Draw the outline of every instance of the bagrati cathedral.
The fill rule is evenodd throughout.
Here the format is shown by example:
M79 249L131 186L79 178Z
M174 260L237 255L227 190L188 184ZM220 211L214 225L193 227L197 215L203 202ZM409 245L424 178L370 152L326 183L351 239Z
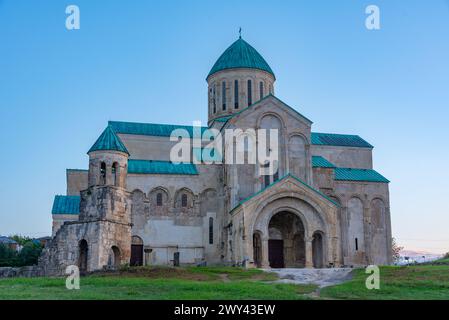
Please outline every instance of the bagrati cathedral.
M373 146L357 135L312 132L312 121L275 96L275 74L262 56L240 36L218 59L207 76L208 90L208 127L222 132L227 129L277 129L279 143L277 169L273 174L262 174L261 165L252 163L232 164L216 162L211 164L195 161L178 164L170 161L170 153L176 142L169 138L174 130L183 128L193 136L194 126L189 126L111 121L88 152L89 160L88 170L67 169L67 195L55 195L52 211L53 236L39 260L45 274L62 274L67 266L74 265L87 272L124 265L228 265L269 268L317 268L390 264L392 260L391 245L391 225L389 205L389 181L373 169L372 154ZM192 157L202 158L202 145L198 148L191 147Z

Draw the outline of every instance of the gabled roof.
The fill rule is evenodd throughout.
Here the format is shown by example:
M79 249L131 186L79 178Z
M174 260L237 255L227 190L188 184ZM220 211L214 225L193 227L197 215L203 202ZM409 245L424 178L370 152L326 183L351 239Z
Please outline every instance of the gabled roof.
M107 127L100 136L88 152L89 153L95 151L107 151L105 150L114 151L118 151L123 152L129 155L128 151L123 143L113 130L112 126L108 125Z
M56 195L54 199L52 210L52 214L79 214L80 206L80 196L70 196Z
M337 134L323 133L311 132L311 141L313 145L320 145L339 146L356 147L373 148L373 146L359 136L355 135Z
M260 194L278 184L286 179L290 177L306 187L315 193L339 207L340 205L334 201L318 190L309 185L305 182L290 173L280 179L272 183L266 187L262 189L261 190L238 203L230 212L232 214L233 211L242 205L255 197Z
M197 169L195 164L189 163L185 163L175 164L171 162L167 161L145 160L133 160L129 159L128 162L128 174L163 174L186 175L197 175L198 173Z
M239 39L234 42L231 46L227 48L224 52L218 59L210 71L208 77L217 72L228 69L245 68L258 69L270 73L274 78L275 76L272 70L268 64L262 56L249 44L240 37Z
M389 183L390 181L376 171L372 169L365 169L343 168L335 168L335 180L346 181L355 181L374 182Z
M312 166L315 167L332 168L336 168L336 166L324 158L320 156L312 156Z
M109 121L109 125L113 128L116 133L121 134L141 135L148 136L157 136L170 137L173 131L177 129L183 129L187 131L192 138L193 136L193 126L181 125L165 124L143 123L125 122L113 121ZM207 127L200 127L201 133L202 134L209 128Z
M313 123L312 121L303 115L280 99L271 93L266 96L252 104L245 108L244 108L237 112L231 115L224 116L213 120L221 122L227 122L231 119L252 108L260 103L265 100L270 99L268 98L273 98L278 101L288 109L299 116L304 119L311 124Z

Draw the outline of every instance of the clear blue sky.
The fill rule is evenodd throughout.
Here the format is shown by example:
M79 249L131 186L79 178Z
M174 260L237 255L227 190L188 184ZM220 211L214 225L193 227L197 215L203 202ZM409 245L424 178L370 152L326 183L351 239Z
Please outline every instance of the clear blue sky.
M86 152L110 120L190 124L195 120L207 121L207 91L205 77L218 56L237 38L239 26L243 27L243 37L265 57L277 76L276 95L314 121L313 131L358 134L374 145L374 167L392 181L390 186L393 233L406 248L449 252L449 172L446 162L449 157L449 1L296 1L100 1L84 0L62 1L46 0L36 1L0 0L0 138L1 145L0 234L19 233L34 236L49 235L51 230L51 208L54 195L66 193L65 168L87 168L88 160ZM77 4L81 11L81 31L65 30L65 7L71 4ZM365 6L377 4L381 11L381 31L368 31L365 27Z

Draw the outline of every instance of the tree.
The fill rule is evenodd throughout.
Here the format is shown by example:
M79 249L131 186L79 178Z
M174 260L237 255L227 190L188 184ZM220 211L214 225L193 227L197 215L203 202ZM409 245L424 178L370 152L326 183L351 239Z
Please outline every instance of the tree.
M41 246L30 241L30 242L25 243L25 244L22 249L19 253L18 256L19 262L21 266L26 266L35 265L38 263L38 259L40 255L42 250Z
M32 241L32 239L28 237L19 235L16 234L9 237L11 239L12 239L17 242L20 246L24 246L27 243L31 241Z
M0 244L0 267L9 266L16 266L18 262L17 256L17 252L9 247L9 246L2 244Z
M400 258L400 253L404 248L403 246L399 246L397 243L395 238L393 236L392 238L392 254L393 262L398 262Z
M16 267L29 266L34 265L38 263L38 259L42 251L42 247L39 243L35 243L31 238L23 236L17 235L9 237L16 241L23 248L18 252L10 248L10 247L6 245L0 244L0 267L5 266Z

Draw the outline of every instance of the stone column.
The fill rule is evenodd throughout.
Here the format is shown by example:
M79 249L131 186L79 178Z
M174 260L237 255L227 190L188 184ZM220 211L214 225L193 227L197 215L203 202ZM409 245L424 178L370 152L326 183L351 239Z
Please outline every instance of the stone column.
M105 181L105 185L112 185L112 165L109 164L109 162L105 162L106 164L106 170Z
M269 256L268 243L268 239L263 238L262 241L262 260L261 265L262 263L262 268L270 268L268 254Z
M306 268L313 268L313 262L312 243L312 238L306 238L305 241L305 254L306 258L305 265Z

